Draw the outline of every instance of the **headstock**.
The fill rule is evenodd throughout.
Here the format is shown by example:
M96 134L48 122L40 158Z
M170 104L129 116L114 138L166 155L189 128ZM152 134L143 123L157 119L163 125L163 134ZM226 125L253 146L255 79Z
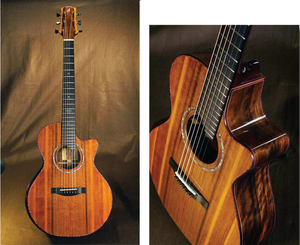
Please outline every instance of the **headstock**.
M76 13L76 8L74 7L68 6L66 7L61 8L61 13L57 12L57 17L61 17L61 21L56 23L58 25L60 25L60 30L55 29L55 33L62 35L64 39L74 39L75 35L76 35L80 32L82 32L82 30L78 30L78 29L77 25L81 25L81 21L80 19L77 23L76 18L76 16L82 15L78 13Z

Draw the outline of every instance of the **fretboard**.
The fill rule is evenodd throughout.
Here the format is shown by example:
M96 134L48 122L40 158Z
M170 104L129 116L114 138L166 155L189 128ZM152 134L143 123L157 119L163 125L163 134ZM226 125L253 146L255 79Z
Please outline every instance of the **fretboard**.
M66 146L72 150L76 149L76 145L75 112L75 86L74 63L74 39L64 39L63 46L63 67L62 90L62 129L61 127L62 135L62 146Z
M204 84L197 106L197 113L200 115L201 121L204 126L206 135L209 139L213 140L216 134L223 112L231 86L239 65L248 35L250 30L250 26L222 26L220 29L216 44L215 45Z

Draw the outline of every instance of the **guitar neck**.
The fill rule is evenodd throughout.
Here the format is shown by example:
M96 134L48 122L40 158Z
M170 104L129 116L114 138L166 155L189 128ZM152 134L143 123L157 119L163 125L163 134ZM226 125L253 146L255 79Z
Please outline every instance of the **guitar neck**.
M76 148L76 139L75 102L75 85L74 62L74 39L64 39L63 44L63 67L62 90L62 136L61 140L63 146L66 146L72 150Z
M236 73L238 70L239 65L250 30L250 26L243 26L222 26L220 29L216 44L215 45L212 57L209 65L202 92L197 105L197 112L202 120L201 121L205 128L205 134L209 139L213 140L216 134L226 103L229 92Z

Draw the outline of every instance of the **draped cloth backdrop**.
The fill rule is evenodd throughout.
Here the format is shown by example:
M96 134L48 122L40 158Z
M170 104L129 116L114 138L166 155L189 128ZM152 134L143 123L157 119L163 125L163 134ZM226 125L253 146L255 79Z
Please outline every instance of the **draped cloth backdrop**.
M286 131L290 137L291 141L287 159L274 161L270 168L273 191L276 209L276 222L274 232L263 244L299 244L298 232L299 228L299 26L253 26L245 50L244 61L257 60L260 64L262 73L266 79L262 97L263 108L268 118L278 126ZM213 48L219 31L219 26L150 26L150 126L161 119L168 117L170 113L169 76L171 64L178 55L194 53L203 50ZM189 244L185 238L168 215L161 203L152 184L150 190L150 238L151 244Z
M1 244L49 244L53 243L88 244L94 243L135 244L139 242L139 0L117 0L81 1L75 0L71 3L64 1L23 1L2 1L1 46L2 81L1 86L1 154L7 166L1 176ZM76 7L81 16L76 17L83 23L78 27L84 31L75 37L75 73L76 95L76 127L78 137L83 140L95 137L99 144L95 159L95 165L110 185L113 193L113 207L110 217L100 230L87 237L67 239L49 236L38 229L32 222L26 212L24 199L27 186L42 166L42 157L38 149L37 140L38 133L44 126L61 121L62 87L63 37L54 33L57 20L56 13L67 4Z

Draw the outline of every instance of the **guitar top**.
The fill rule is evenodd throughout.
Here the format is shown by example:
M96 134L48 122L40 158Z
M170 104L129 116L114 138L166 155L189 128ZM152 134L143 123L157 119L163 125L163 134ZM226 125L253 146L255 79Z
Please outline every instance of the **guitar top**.
M38 143L40 151L43 157L44 163L40 171L29 185L26 194L26 205L29 215L32 220L39 228L47 233L55 236L70 237L84 236L92 233L99 229L107 220L111 211L112 205L112 194L109 185L94 165L94 159L98 145L97 141L94 139L83 141L76 136L75 96L74 37L81 31L76 28L82 22L76 20L76 16L81 15L76 12L76 8L68 6L60 9L62 11L56 15L61 18L60 25L60 30L56 30L63 38L63 67L62 90L62 122L48 125L41 130L38 136Z
M265 78L259 71L259 64L255 62L243 63L242 57L251 28L250 26L221 26L208 67L203 61L203 54L181 55L173 62L170 73L170 80L171 114L168 120L153 129L150 134L150 171L153 182L159 196L164 206L176 224L189 241L193 244L257 244L264 240L272 232L275 222L275 210L269 172L269 166L270 162L285 152L289 145L289 139L286 133L277 127L267 119L262 107L261 96Z

